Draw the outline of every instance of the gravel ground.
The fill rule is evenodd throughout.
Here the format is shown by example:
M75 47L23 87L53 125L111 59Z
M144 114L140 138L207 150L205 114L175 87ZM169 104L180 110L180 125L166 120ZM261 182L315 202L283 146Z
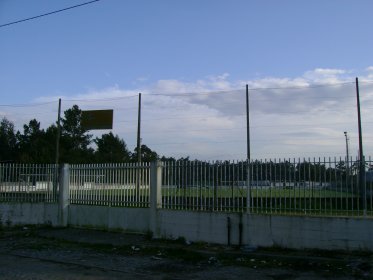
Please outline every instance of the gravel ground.
M182 240L152 240L150 236L93 230L68 228L60 229L33 227L21 227L17 228L4 228L0 230L0 279L204 279L273 279L277 280L288 279L373 279L373 254L364 252L296 251L271 248L271 249L237 248L201 243L191 244Z

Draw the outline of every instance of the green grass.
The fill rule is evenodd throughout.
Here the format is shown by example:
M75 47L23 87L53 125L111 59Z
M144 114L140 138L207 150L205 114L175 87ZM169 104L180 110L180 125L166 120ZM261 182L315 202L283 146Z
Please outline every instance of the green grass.
M277 189L273 188L271 189L251 189L250 193L252 197L257 197L288 198L310 198L337 197L341 198L350 197L355 197L352 193L330 190L290 189ZM218 188L217 190L202 188L200 189L194 188L192 189L162 189L162 196L181 197L206 197L210 198L214 197L225 198L235 197L233 198L243 197L247 197L248 189L240 189L236 188L232 190L227 188Z
M251 197L272 198L356 198L357 195L347 192L331 190L293 189L278 189L272 188L270 189L251 189L250 193ZM162 197L180 197L201 198L199 197L208 198L235 198L246 197L248 192L247 189L241 189L237 188L233 189L223 188L217 188L216 190L209 188L162 188ZM141 190L137 192L133 190L127 192L122 190L114 189L102 189L98 190L70 190L70 197L94 197L98 198L103 197L134 197L149 198L149 190Z

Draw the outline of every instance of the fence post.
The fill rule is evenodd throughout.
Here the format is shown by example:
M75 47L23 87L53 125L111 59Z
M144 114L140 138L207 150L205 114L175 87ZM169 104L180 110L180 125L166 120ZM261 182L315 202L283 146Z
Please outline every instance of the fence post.
M247 175L246 184L247 189L246 198L246 213L249 214L251 213L251 206L252 208L251 201L251 182L250 178L251 174L250 169L250 159L248 159L247 162L246 177Z
M360 167L360 184L361 193L363 201L362 205L363 209L363 216L366 217L367 215L367 196L366 181L365 162L365 156L363 156L361 160Z
M162 194L161 190L162 182L162 173L163 165L161 161L155 161L151 162L150 171L150 229L155 237L158 237L158 232L157 213L157 209L162 208Z
M69 185L70 175L69 164L64 164L60 165L60 178L59 185L58 206L58 226L65 227L67 226L68 222L68 217L69 195Z

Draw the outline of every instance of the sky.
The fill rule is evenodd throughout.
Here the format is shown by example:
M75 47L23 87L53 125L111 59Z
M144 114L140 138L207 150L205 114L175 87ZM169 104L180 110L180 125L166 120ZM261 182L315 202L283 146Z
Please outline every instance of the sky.
M83 110L100 109L114 109L114 126L112 132L124 139L131 151L136 145L138 93L142 92L142 142L162 155L205 160L241 160L247 157L245 86L249 86L250 100L250 137L251 157L257 159L283 158L344 157L346 153L344 131L348 131L350 156L356 156L358 152L358 137L355 88L355 77L359 77L362 111L364 155L373 155L373 145L371 129L373 122L370 112L373 107L373 63L371 53L373 46L373 0L315 0L311 1L299 0L203 0L158 0L101 0L91 4L44 17L0 28L0 117L6 117L21 131L24 124L35 117L45 129L57 119L58 99L62 98L62 111L76 104ZM88 0L0 0L0 25L80 4ZM95 137L110 131L92 131Z

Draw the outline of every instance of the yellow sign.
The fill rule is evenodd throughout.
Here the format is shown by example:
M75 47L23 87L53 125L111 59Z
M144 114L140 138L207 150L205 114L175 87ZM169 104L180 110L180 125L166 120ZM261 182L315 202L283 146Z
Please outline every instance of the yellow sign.
M82 111L81 125L84 129L89 130L111 129L112 129L113 123L113 110L89 110L87 111Z

